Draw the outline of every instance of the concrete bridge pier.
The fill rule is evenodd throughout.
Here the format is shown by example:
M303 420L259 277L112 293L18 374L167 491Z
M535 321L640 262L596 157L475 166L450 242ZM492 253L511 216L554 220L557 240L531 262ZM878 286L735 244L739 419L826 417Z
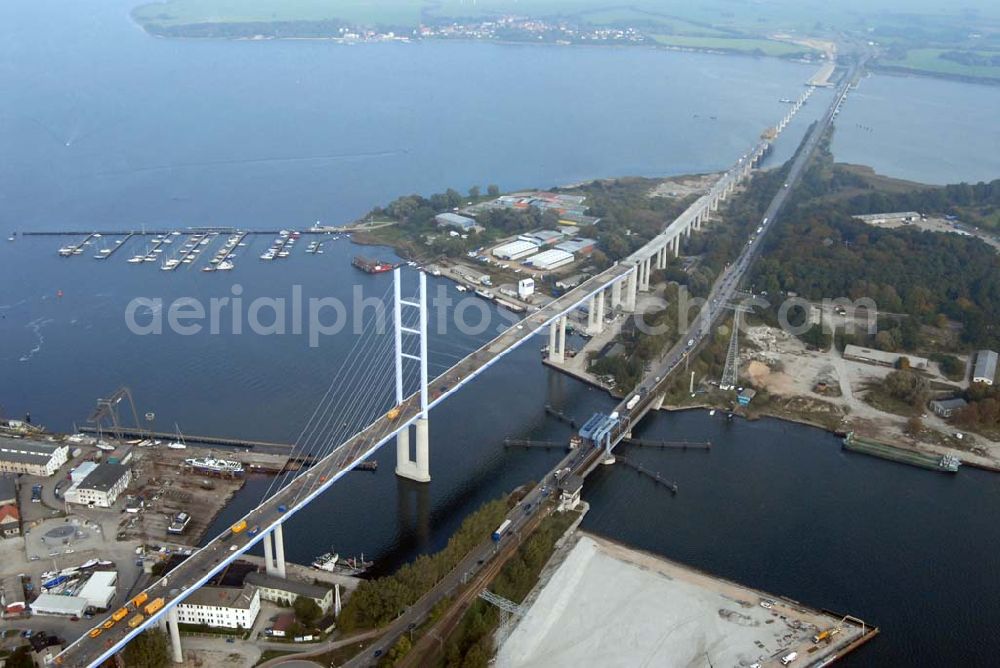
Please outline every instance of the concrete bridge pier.
M657 269L665 269L667 265L668 258L667 253L667 245L665 244L657 250Z
M588 306L588 314L587 331L591 336L601 333L604 327L604 291L602 290L589 298Z
M565 361L565 344L567 320L566 316L561 316L550 324L549 339L549 350L548 355L549 361L556 363L561 363Z
M397 434L397 463L395 472L397 476L418 482L430 482L431 478L429 472L429 418L421 417L414 422L415 442L415 456L411 460L410 451L409 425Z
M283 525L279 523L275 525L273 532L273 538L275 545L275 566L278 577L282 578L286 578L286 566L283 539Z
M625 291L623 307L626 311L633 312L636 310L636 305L638 285L638 281L639 265L636 265L635 271L631 272L625 280Z
M167 624L169 631L173 662L179 664L184 663L183 653L181 643L178 621L178 615L176 606L169 609L166 615Z
M644 268L642 275L642 283L639 288L644 291L649 291L651 286L651 272L653 267L652 256L645 259L642 263Z
M678 235L672 240L673 252L675 257L679 257L680 253L680 236Z
M620 306L622 302L622 281L615 281L611 287L611 306L612 310Z
M270 531L266 533L263 538L265 557L265 570L267 574L284 578L286 569L284 554L283 537L282 525L279 523Z

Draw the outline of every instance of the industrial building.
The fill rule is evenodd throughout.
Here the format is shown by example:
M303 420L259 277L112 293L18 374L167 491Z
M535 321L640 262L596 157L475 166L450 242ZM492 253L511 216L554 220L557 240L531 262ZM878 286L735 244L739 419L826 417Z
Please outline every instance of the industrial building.
M324 614L328 613L333 603L333 590L319 585L277 577L261 572L250 572L245 579L245 584L255 586L260 593L260 597L264 600L283 604L287 602L291 605L299 596L311 599L317 604Z
M534 243L540 248L551 246L561 241L565 236L563 232L555 230L539 230L524 234L518 236L518 240L528 242Z
M575 238L556 244L555 248L572 254L576 256L585 256L592 253L596 246L596 240L585 238Z
M996 377L998 360L998 353L991 350L981 350L977 352L972 381L975 383L981 383L992 386Z
M520 239L502 245L495 248L492 251L493 256L503 260L518 260L532 255L538 252L538 244L534 241Z
M474 219L449 212L435 215L435 221L438 227L451 227L460 229L465 232L482 231L483 227L477 224Z
M87 599L77 596L68 596L56 594L43 593L29 606L33 614L38 615L65 616L83 617L89 605Z
M518 298L525 300L529 299L534 294L535 288L534 278L525 278L518 281L517 294Z
M589 278L590 277L586 274L579 273L559 280L555 283L556 288L563 290L568 290L576 287Z
M250 584L239 587L203 586L177 605L178 621L183 624L205 625L215 628L251 628L260 610L260 592Z
M452 268L453 273L473 283L486 286L491 285L492 280L489 274L484 273L463 265L458 264Z
M81 481L73 483L66 491L64 497L66 502L108 508L114 505L118 497L127 487L131 479L131 471L128 467L115 463L102 463L89 472Z
M937 415L946 419L951 417L957 411L965 407L967 403L963 398L951 398L945 399L932 400L930 403L931 410Z
M756 390L749 388L745 388L738 393L737 399L739 405L744 407L749 406L753 399L756 395Z
M117 572L111 571L95 571L81 589L77 592L77 596L86 600L89 606L99 610L108 610L116 593Z
M88 461L84 461L69 472L71 483L77 483L81 482L98 466L98 462Z
M910 368L922 370L927 370L930 362L925 358L909 355L870 349L848 343L845 347L843 354L844 359L862 362L870 364L891 367L896 367L901 357L906 357L909 362Z
M573 255L564 251L555 249L550 249L533 256L524 263L537 269L545 271L552 270L566 265L572 263L574 259Z
M29 439L18 439L0 436L0 472L24 474L40 476L52 476L68 459L69 447L64 445Z

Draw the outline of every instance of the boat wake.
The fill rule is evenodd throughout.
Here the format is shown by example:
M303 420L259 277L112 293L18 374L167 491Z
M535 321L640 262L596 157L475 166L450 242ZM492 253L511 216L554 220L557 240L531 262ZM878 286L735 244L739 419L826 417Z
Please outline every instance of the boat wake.
M26 362L31 360L36 354L40 352L44 343L44 336L41 331L43 327L54 322L54 319L46 318L39 318L28 323L25 327L34 333L36 340L36 344L25 354L19 358L19 362Z

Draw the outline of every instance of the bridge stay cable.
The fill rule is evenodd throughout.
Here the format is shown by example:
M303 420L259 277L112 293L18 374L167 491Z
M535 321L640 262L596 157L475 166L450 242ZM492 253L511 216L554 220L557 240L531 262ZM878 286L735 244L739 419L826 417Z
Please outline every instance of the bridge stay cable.
M361 356L358 348L371 343L371 339L363 335L369 330L374 328L377 321L377 313L364 328L362 335L357 338L347 355L337 369L324 394L320 399L309 419L303 426L288 456L292 458L300 455L312 438L324 414L330 409L331 404L339 399L342 395L339 391L342 387L348 368L352 366L351 362ZM262 497L262 502L284 487L289 481L289 471L274 477ZM381 300L383 304L392 289L391 284L383 294Z

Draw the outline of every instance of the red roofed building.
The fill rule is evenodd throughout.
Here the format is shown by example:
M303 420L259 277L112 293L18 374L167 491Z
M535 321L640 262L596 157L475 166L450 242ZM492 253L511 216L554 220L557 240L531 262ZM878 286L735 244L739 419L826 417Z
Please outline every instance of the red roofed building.
M15 537L21 535L20 518L17 506L13 504L7 504L0 507L0 533L4 538Z

